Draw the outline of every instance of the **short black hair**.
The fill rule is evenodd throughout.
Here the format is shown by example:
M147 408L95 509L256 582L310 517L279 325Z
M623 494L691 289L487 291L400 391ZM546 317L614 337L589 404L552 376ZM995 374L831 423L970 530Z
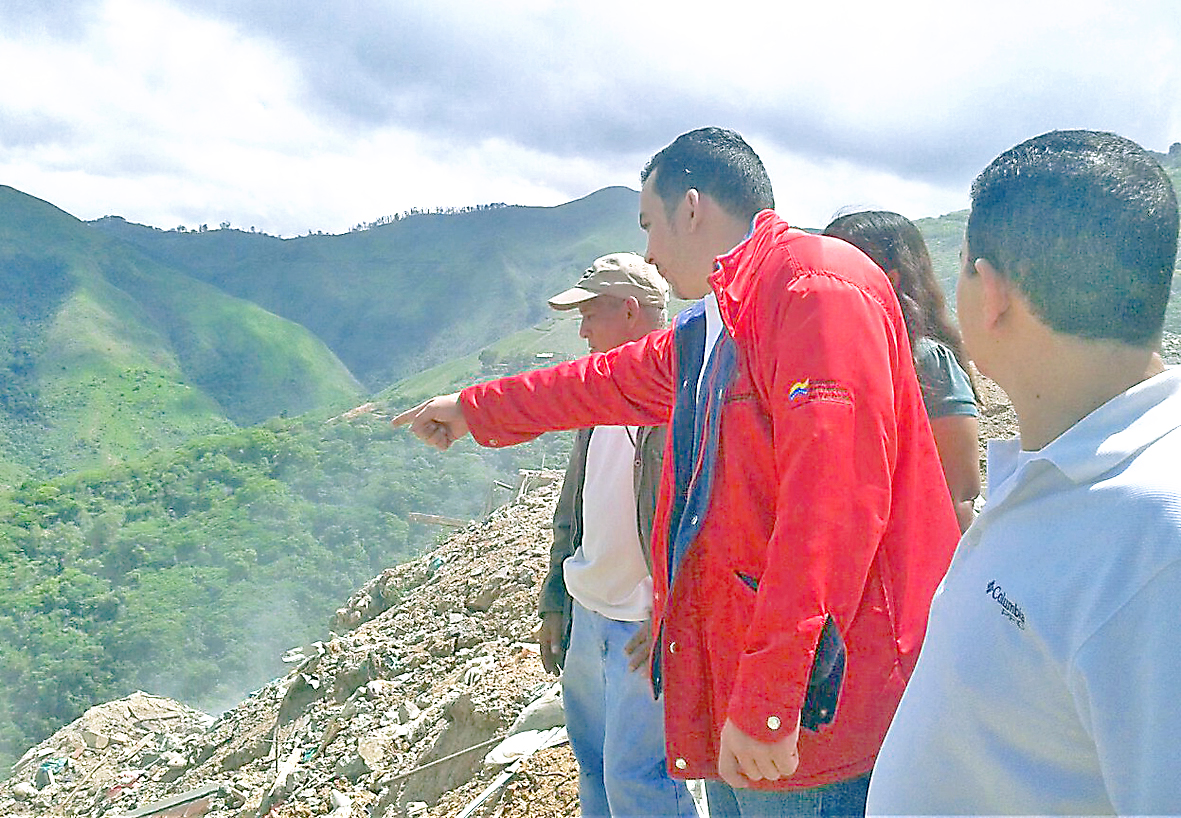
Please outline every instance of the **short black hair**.
M761 159L739 134L731 130L714 127L707 127L685 133L654 156L641 172L641 185L655 173L654 190L667 207L676 204L690 188L710 196L730 214L748 222L760 210L775 208L771 184Z
M1137 346L1150 346L1159 342L1176 259L1179 221L1176 193L1169 179L1155 159L1135 142L1111 133L1080 130L1052 131L1022 143L997 157L974 182L966 238L969 261L982 257L1017 285L1041 320L1058 332L1091 339L1114 340Z

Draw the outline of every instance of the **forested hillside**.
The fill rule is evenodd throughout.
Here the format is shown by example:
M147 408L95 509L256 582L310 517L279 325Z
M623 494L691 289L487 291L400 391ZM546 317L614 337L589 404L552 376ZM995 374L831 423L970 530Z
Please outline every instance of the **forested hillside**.
M511 495L494 483L513 480L518 467L565 462L569 437L555 435L506 451L480 451L468 440L443 456L408 441L382 418L364 414L352 419L274 420L250 429L203 438L131 464L23 485L0 498L0 767L92 704L142 689L172 696L213 713L240 700L247 691L284 672L280 656L288 648L322 637L333 610L368 578L433 544L445 529L408 522L410 511L478 519L488 505Z
M49 204L0 185L0 484L116 463L181 444L195 436L255 423L274 416L351 403L362 394L358 383L324 343L302 327L147 258L128 245L113 240Z
M428 367L470 353L547 318L546 296L565 288L598 255L622 250L643 251L645 238L637 223L637 192L614 186L558 207L494 207L456 213L418 213L343 235L313 235L288 240L230 229L195 232L161 231L110 218L93 223L101 232L134 244L146 255L306 327L322 339L372 392Z

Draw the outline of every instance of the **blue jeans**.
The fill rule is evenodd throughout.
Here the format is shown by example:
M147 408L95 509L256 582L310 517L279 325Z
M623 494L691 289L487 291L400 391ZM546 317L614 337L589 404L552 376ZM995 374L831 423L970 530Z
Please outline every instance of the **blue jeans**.
M686 785L669 777L666 769L662 704L654 699L645 664L635 671L629 670L625 644L647 623L615 621L590 611L574 602L571 636L562 675L563 699L568 735L579 766L579 800L583 818L638 816L682 816L696 818L697 811Z
M864 816L870 775L864 776L810 789L779 791L773 791L733 788L719 780L706 780L706 788L709 818L751 818L756 815L774 818L789 816L814 816L818 818L835 818L839 816Z

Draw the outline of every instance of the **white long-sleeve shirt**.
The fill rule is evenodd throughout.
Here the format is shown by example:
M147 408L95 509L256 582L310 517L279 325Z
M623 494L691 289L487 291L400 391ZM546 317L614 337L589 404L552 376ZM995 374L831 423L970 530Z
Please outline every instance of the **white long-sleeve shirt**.
M633 481L636 427L598 426L592 431L587 454L582 497L583 534L580 547L562 564L567 591L580 605L605 617L619 621L643 621L651 615L652 599L652 582L637 531L635 490Z
M935 597L920 658L879 755L871 781L867 814L1179 814L1181 805L1181 371L1171 370L1136 386L1097 409L1038 452L1021 452L1017 439L989 444L989 502L964 537Z

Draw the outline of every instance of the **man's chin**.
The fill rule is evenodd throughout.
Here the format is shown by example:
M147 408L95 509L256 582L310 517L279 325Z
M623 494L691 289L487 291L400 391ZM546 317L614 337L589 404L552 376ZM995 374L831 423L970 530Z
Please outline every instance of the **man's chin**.
M675 285L670 286L671 291L678 299L690 301L700 300L711 292L711 288L707 282L703 284L687 287Z

